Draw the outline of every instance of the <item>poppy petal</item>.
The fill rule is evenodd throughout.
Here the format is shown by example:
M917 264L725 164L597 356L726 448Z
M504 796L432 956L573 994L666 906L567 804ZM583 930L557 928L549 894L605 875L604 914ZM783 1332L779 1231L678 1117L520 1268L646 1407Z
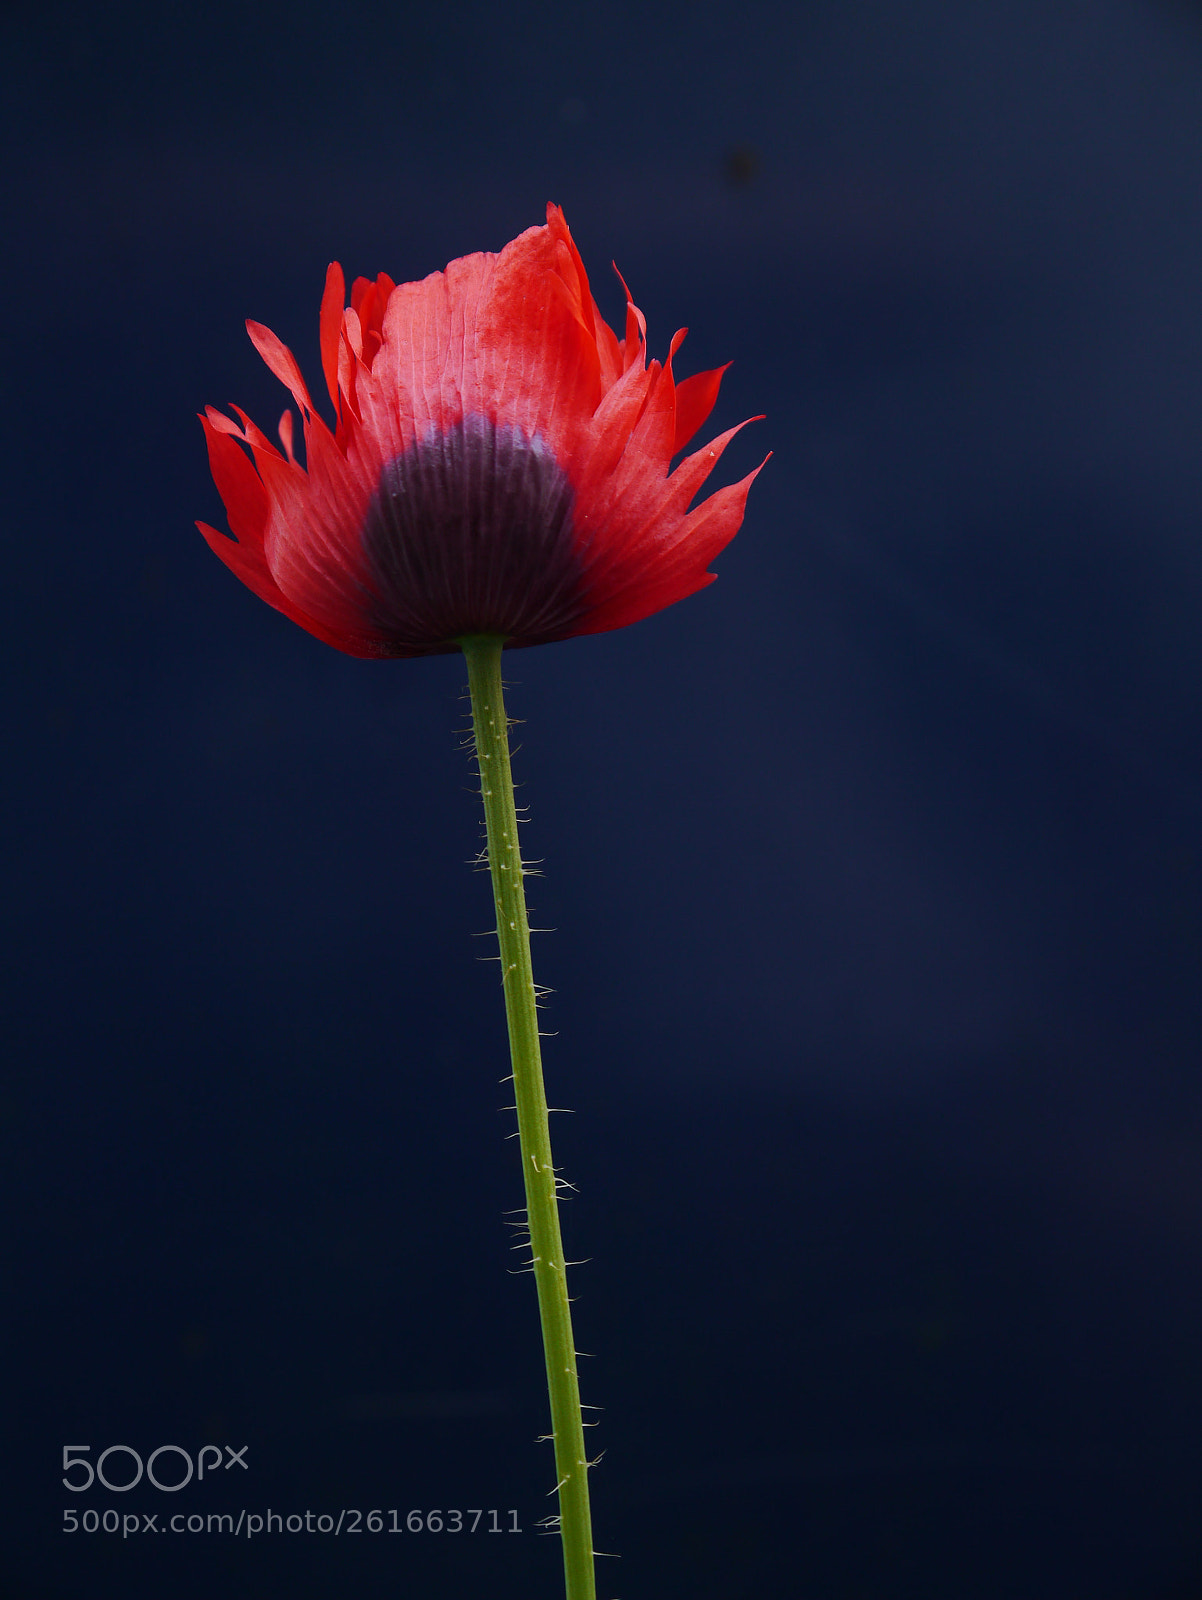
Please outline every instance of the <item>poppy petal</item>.
M291 410L280 421L281 450L236 406L237 422L209 408L202 419L213 475L226 507L234 540L203 526L209 544L251 589L319 638L358 657L449 652L466 632L496 632L518 647L617 627L663 608L713 580L706 566L738 530L753 477L697 500L735 428L671 466L712 412L725 367L676 382L674 364L685 332L675 334L664 362L648 361L646 321L621 277L627 305L622 339L603 319L562 211L551 204L545 225L524 231L499 253L465 256L419 282L397 285L387 274L354 279L348 307L341 266L327 268L319 322L322 373L337 415L334 432L316 412L294 354L264 324L246 323L255 347L302 411L304 466L294 455Z
M690 376L676 385L676 425L673 455L684 449L710 415L716 402L722 379L730 363L720 367Z
M269 515L269 501L262 482L246 454L228 433L207 417L202 417L212 475L225 507L232 532L240 544L262 549L263 533Z
M319 326L322 367L329 395L337 414L339 408L338 397L338 365L339 343L345 299L345 287L343 273L339 263L333 261L328 268L321 305Z
M246 324L247 331L256 348L270 369L291 392L298 405L306 415L313 411L312 403L300 369L292 353L272 331L261 324L248 320Z

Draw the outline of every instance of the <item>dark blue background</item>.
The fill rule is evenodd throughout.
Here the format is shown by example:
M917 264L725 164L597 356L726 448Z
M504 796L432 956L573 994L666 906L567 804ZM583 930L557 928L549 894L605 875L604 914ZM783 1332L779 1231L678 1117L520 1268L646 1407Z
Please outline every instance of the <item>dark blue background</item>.
M714 587L636 628L510 658L534 881L537 976L554 987L546 1063L562 1166L581 1192L566 1208L587 1398L602 1405L594 1488L602 1599L1155 1600L1202 1595L1202 1170L1202 763L1202 17L1186 3L843 3L588 6L4 8L6 785L11 827L6 1019L13 1232L5 1591L16 1596L556 1596L558 1546L539 1536L64 1537L62 1507L174 1512L515 1506L528 1530L553 1504L533 1290L511 1267L503 1211L520 1203L500 997L486 954L489 892L464 864L479 845L459 659L364 664L322 646L239 587L191 527L221 518L194 412L236 399L270 432L286 397L244 338L247 315L275 328L319 387L316 317L326 262L407 280L512 237L561 202L610 319L621 316L614 257L647 316L654 354L687 323L681 373L733 359L713 426L765 411L722 463L729 482L774 449ZM174 1495L70 1496L59 1484L63 1443L200 1446L249 1444L249 1467Z

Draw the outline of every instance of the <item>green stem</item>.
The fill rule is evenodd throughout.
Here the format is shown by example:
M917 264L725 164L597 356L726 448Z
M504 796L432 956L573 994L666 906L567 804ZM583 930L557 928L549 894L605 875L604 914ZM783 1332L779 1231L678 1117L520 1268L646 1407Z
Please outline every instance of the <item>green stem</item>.
M501 674L502 636L470 636L458 641L467 659L475 740L486 820L488 854L496 911L531 1247L545 1353L557 1477L567 1600L596 1600L587 1471L576 1360L541 1061L536 1001Z

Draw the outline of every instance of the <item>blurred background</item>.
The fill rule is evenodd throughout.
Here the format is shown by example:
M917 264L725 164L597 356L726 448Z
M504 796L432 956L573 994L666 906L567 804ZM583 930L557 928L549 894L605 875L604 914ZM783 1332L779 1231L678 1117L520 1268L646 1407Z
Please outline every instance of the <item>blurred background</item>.
M763 411L721 463L726 483L774 451L713 587L638 627L508 658L533 884L537 976L552 987L545 1063L565 1176L578 1331L603 1462L592 1476L602 1599L1165 1600L1202 1595L1202 838L1202 308L1202 7L1179 0L644 5L230 6L3 7L3 121L8 885L9 1485L0 1590L14 1596L557 1596L559 1547L535 1530L553 1485L533 1284L514 1275L504 1213L521 1202L500 994L487 954L488 882L467 868L480 842L459 658L370 663L339 656L251 596L204 547L193 519L224 524L194 413L236 400L270 433L287 397L245 338L248 315L275 329L320 390L316 319L326 264L413 280L474 249L495 250L562 203L609 320L622 316L615 259L647 317L653 355L687 324L680 374L731 360L713 430ZM63 1531L63 1512L325 1514L495 1507L503 1532L133 1536ZM63 1445L242 1449L246 1458L176 1492L63 1488Z

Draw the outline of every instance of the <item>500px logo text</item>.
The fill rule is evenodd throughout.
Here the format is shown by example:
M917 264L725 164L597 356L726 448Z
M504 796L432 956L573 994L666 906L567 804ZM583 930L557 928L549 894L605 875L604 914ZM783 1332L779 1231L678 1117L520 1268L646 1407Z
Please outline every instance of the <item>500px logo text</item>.
M193 1457L179 1445L170 1444L158 1446L144 1462L140 1453L124 1443L104 1448L94 1463L85 1457L92 1451L91 1445L63 1445L63 1485L75 1494L85 1492L96 1483L111 1492L122 1493L134 1488L145 1477L154 1488L164 1492L174 1493L185 1487L195 1477L199 1481L219 1470L227 1471L236 1465L245 1471L249 1469L245 1457L249 1446L236 1450L230 1446L204 1445Z

